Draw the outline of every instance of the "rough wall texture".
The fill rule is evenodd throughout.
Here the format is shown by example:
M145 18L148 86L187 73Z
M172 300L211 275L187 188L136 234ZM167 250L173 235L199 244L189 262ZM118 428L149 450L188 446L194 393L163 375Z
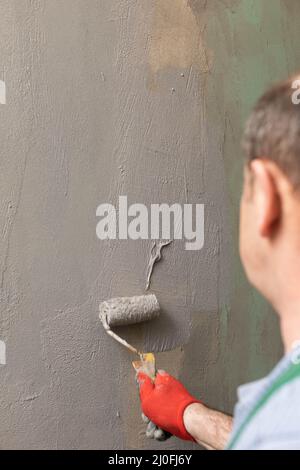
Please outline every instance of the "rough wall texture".
M158 352L159 365L180 377L193 392L215 407L231 412L235 399L235 388L239 383L260 377L273 365L281 353L276 321L270 309L246 282L238 258L238 203L241 185L242 161L239 144L243 122L252 103L269 83L295 70L300 62L298 42L300 6L297 0L14 0L0 0L0 79L6 83L7 105L0 105L1 168L0 175L0 294L1 298L0 337L7 345L7 365L0 368L0 448L77 448L81 449L106 448L191 448L175 438L164 444L146 441L139 413L137 393L129 354L106 336L97 318L98 303L105 298L143 293L151 245L150 241L99 241L96 237L96 207L103 202L117 203L118 195L128 195L129 202L205 203L205 246L200 252L186 252L181 241L164 248L164 259L156 266L151 287L163 305L164 317L150 326L135 327L125 332L128 340Z

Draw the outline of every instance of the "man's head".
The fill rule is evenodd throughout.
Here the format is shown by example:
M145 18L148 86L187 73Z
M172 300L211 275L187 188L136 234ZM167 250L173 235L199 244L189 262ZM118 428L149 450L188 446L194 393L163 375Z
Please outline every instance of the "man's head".
M294 77L277 85L268 91L258 102L251 114L246 126L243 142L247 160L245 167L244 188L241 204L240 233L240 253L248 276L251 282L280 310L286 294L293 296L298 288L300 269L300 104L296 105L294 84L298 77Z

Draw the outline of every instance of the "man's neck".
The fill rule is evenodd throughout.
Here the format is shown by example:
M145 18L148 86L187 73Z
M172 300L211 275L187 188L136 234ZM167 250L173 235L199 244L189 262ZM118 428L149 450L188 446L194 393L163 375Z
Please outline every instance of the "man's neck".
M280 317L280 323L281 333L284 345L284 348L286 353L290 352L295 345L300 343L300 298L299 301L293 303L285 306L285 310L281 309L279 313Z

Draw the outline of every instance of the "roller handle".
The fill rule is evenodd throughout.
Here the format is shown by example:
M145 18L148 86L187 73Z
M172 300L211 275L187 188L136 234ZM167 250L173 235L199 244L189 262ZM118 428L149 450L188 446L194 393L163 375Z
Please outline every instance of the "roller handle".
M132 352L140 356L141 356L142 353L141 353L135 348L131 345L125 340L112 331L107 321L107 316L105 315L101 316L100 317L104 328L107 333L108 334L117 341Z

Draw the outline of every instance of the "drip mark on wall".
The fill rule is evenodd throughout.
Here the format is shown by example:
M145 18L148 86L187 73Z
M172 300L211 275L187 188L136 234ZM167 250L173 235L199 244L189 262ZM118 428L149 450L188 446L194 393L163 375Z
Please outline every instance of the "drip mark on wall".
M147 270L147 277L146 290L148 290L150 286L152 274L153 274L154 265L161 260L162 256L162 249L167 246L171 244L173 240L160 240L154 242L151 249L150 257Z

